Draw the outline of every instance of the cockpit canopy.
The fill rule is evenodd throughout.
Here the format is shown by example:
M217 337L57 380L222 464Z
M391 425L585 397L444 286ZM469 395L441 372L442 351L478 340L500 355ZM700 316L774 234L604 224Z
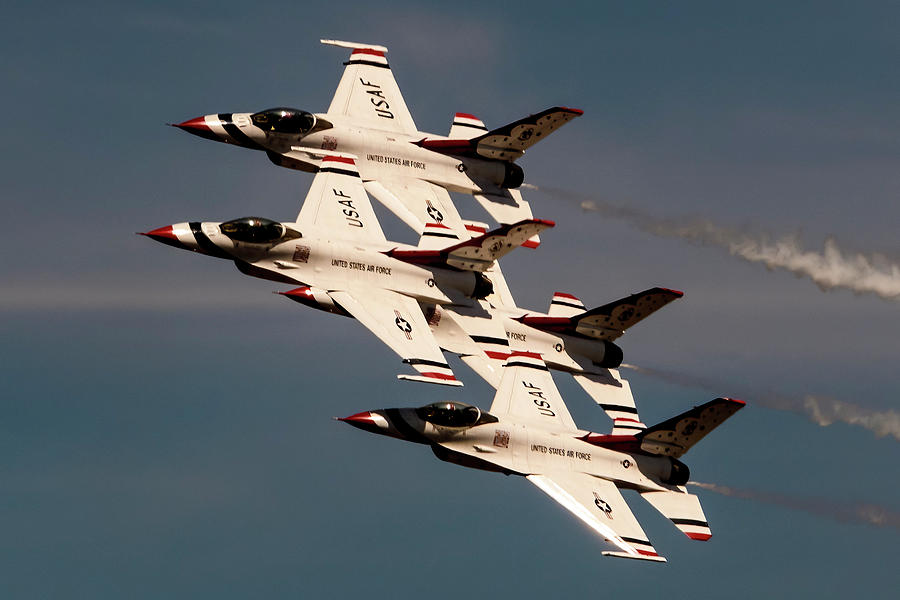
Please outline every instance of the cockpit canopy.
M294 135L306 135L316 126L316 117L308 112L292 108L280 107L265 110L251 115L251 119L254 125L266 132L270 132Z
M471 427L482 422L494 422L498 420L488 413L484 413L476 407L460 402L445 401L433 403L417 409L416 414L423 420L437 426L444 427L456 427L460 428Z
M224 235L237 242L264 244L275 242L284 237L288 229L280 223L265 218L255 217L246 217L224 222L219 225L220 230Z

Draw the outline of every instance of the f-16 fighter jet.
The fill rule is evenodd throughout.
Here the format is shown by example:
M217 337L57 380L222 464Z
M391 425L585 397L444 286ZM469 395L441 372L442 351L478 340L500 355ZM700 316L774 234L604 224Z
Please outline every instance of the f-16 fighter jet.
M459 233L465 229L447 190L473 195L498 223L506 224L532 218L531 208L518 190L524 179L523 171L515 162L526 150L583 111L557 106L490 131L473 115L457 113L447 137L418 131L385 57L387 47L322 39L322 43L351 49L350 57L328 111L316 114L293 108L275 108L253 113L223 113L206 115L175 125L183 130L205 138L263 151L277 165L315 173L325 155L356 155L358 168L368 192L420 234L427 223L441 223ZM527 245L537 245L537 237Z
M712 534L698 498L685 489L690 469L678 459L717 426L745 405L741 400L719 398L633 435L609 435L580 430L574 423L543 361L535 354L513 353L506 363L501 383L489 412L458 402L441 402L415 409L385 409L358 413L340 420L364 430L428 445L439 459L462 466L523 476L579 518L615 548L602 554L618 557L665 562L649 540L618 490L633 489L691 539L708 540Z
M644 429L628 383L617 371L623 359L623 351L613 342L628 329L667 304L681 297L682 292L661 288L652 288L588 311L574 295L559 292L554 295L547 314L516 307L510 296L499 291L507 289L498 265L490 274L496 292L475 306L444 307L435 305L426 309L426 317L439 344L445 350L459 354L462 360L495 388L499 386L503 363L514 350L540 354L549 368L570 373L576 381L607 414L614 424L613 434L633 434ZM472 352L455 333L456 326L462 326L482 352ZM445 325L443 315L453 312Z
M233 261L242 273L270 280L303 286L303 293L318 307L353 316L396 352L419 375L398 375L404 379L451 385L462 385L454 376L431 332L418 303L468 305L492 292L492 282L482 273L499 258L554 223L535 219L525 220L443 248L425 250L388 242L383 234L352 158L326 155L295 222L282 223L254 216L225 222L189 222L162 227L143 234L165 244Z

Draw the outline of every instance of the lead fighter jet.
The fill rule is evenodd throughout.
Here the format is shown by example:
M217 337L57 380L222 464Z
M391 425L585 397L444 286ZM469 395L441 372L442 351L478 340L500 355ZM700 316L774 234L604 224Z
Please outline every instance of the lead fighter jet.
M522 169L515 162L526 150L581 113L579 109L553 107L490 131L475 116L457 112L448 136L418 131L385 57L387 50L384 46L321 39L321 43L351 49L350 57L328 111L316 114L293 108L275 108L253 113L213 113L174 125L178 128L201 137L266 152L271 161L280 166L315 173L325 155L354 155L367 191L420 234L428 223L440 223L461 234L465 228L447 190L473 195L498 223L507 224L532 218L531 208L517 189L525 179ZM537 236L526 245L533 247L539 242Z
M741 400L719 398L633 435L609 435L580 430L574 423L543 361L538 354L513 353L507 361L501 383L489 412L458 402L439 402L416 409L390 409L366 411L339 420L363 430L428 445L439 459L463 466L525 477L616 547L603 555L663 562L618 490L633 489L691 539L708 540L712 534L697 496L686 492L690 469L678 459L708 433L745 405Z
M162 227L143 234L167 245L233 261L243 273L264 279L303 286L302 295L318 308L355 317L420 374L397 376L403 379L460 386L428 327L419 303L467 305L492 293L493 286L484 273L496 260L554 223L530 218L439 249L414 248L386 241L351 157L326 155L295 222L282 223L254 216L225 222L186 222Z

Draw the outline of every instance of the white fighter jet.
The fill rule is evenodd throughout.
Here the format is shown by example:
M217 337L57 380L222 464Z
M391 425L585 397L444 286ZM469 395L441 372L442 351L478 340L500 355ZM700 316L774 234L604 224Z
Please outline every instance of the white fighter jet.
M708 433L745 405L742 401L721 397L633 435L598 434L579 429L574 423L543 361L538 355L514 352L507 360L501 383L489 412L458 402L439 402L415 409L387 409L362 412L339 420L364 430L428 445L439 459L472 468L524 476L615 547L603 555L662 562L666 559L659 555L622 497L620 488L636 491L692 540L708 540L712 534L697 496L686 491L690 469L678 459Z
M483 235L437 249L420 249L386 241L352 158L326 154L295 222L282 223L253 216L225 222L189 222L162 227L143 234L165 244L233 261L242 273L270 280L303 286L302 294L319 308L355 317L417 371L419 375L398 375L403 379L450 385L462 385L454 376L430 330L419 304L467 306L493 292L490 280L483 274L496 260L554 223L550 221L531 219L500 227Z
M350 57L328 111L316 114L293 108L275 108L253 113L228 113L204 115L174 126L204 138L264 151L276 165L315 173L325 155L358 156L356 163L368 192L420 234L428 223L440 223L459 233L465 228L447 190L473 195L498 223L507 224L532 218L531 208L518 190L524 179L523 171L515 162L526 150L583 111L556 106L490 131L474 116L457 112L447 136L418 131L385 57L387 47L322 39L322 43L351 49ZM526 245L537 246L537 237Z
M683 296L682 292L664 288L652 288L590 310L586 309L579 299L570 294L558 292L553 297L547 314L517 307L510 296L503 300L502 290L508 290L498 265L490 274L496 292L480 302L476 306L428 307L426 317L439 344L446 350L460 355L461 359L495 388L499 388L503 362L515 351L539 354L550 369L569 373L585 391L606 413L614 424L613 434L633 434L645 428L639 416L628 381L621 377L617 369L623 361L623 351L614 341L628 329L667 304ZM454 330L460 324L482 352L475 354ZM446 322L440 317L449 312L453 312L453 319Z

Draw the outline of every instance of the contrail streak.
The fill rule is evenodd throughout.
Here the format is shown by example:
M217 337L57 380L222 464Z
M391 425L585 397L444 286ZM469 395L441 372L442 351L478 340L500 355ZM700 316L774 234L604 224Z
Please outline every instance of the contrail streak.
M564 190L541 188L544 192L580 201L583 210L622 220L642 231L659 237L680 239L696 245L709 246L725 249L732 255L752 263L762 263L769 269L784 269L800 277L808 277L822 290L846 289L858 294L874 294L885 300L900 301L900 263L883 254L876 253L870 254L855 253L842 250L834 236L826 238L820 251L804 249L797 235L775 238L765 233L756 233L743 229L723 226L704 219L660 218L640 210L591 199Z
M805 416L812 422L823 427L838 422L863 428L871 432L877 437L891 437L900 442L900 413L894 410L879 411L832 398L812 395L792 396L770 392L751 390L747 398L756 405L778 410L788 411ZM715 394L721 393L724 384L693 376L659 369L647 368L624 363L620 366L681 386L705 390Z
M858 523L871 525L881 528L889 528L900 531L900 514L878 505L863 503L854 503L842 504L815 498L805 498L770 492L756 490L742 489L714 484L689 481L688 485L712 491L726 496L752 500L801 511L847 523Z

